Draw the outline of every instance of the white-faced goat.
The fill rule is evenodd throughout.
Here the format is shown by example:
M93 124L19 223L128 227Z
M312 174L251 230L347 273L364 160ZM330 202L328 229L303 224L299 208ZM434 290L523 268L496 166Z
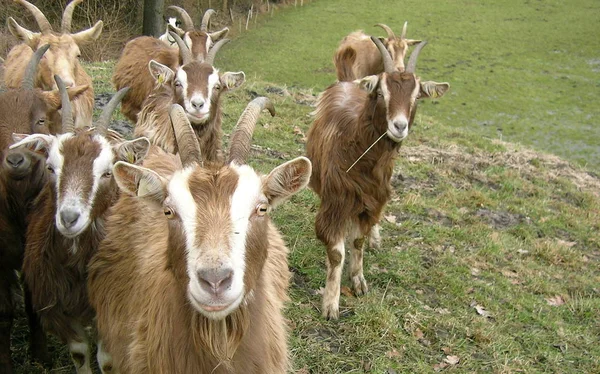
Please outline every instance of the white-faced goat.
M186 32L181 28L182 22L175 17L169 17L165 19L166 25L166 31L158 39L160 40L168 46L172 48L179 48L179 47L174 38L168 33L171 31L176 32L179 36L183 38ZM186 24L186 28L191 30L194 29L193 22L185 10L176 6L171 6L167 8L176 11L180 17L184 17ZM207 9L203 17L201 24L200 31L207 32L211 16L217 13L212 9Z
M212 57L206 62L200 62L193 60L190 51L176 34L172 34L180 45L179 51L182 55L183 65L173 71L169 67L152 60L149 64L150 75L154 78L157 87L149 97L145 100L134 130L134 135L147 137L151 143L160 147L170 153L175 153L177 149L174 135L169 119L169 111L172 104L178 104L183 107L198 139L203 153L203 158L208 161L222 161L221 149L222 137L222 114L220 101L221 95L225 92L239 87L245 80L244 72L229 72L221 73L212 66Z
M171 48L161 41L153 37L144 36L128 41L115 67L112 80L116 88L130 87L130 91L123 100L121 111L131 122L136 123L138 114L145 99L151 94L155 87L155 82L147 72L147 67L150 61L153 60L175 71L183 64L178 48ZM208 33L207 28L209 18L214 11L208 10L204 17L200 30L195 29L191 18L184 9L171 5L169 9L176 10L183 22L184 34L180 36L191 51L192 59L200 62L213 61L217 51L225 41L223 39L230 29L226 28L216 32Z
M48 117L60 108L60 101L56 97L58 92L42 91L33 86L38 62L49 46L44 46L36 51L28 65L23 83L20 88L0 93L0 274L0 373L12 373L10 349L10 337L13 318L14 302L11 289L18 287L18 281L15 275L15 270L21 270L25 246L25 239L28 217L31 212L31 203L46 183L45 162L31 152L20 149L9 150L9 146L13 143L13 133L31 134L36 133L49 134ZM26 312L29 321L30 335L30 353L35 360L48 364L49 359L46 349L45 337L37 317L32 311L30 292L25 287L24 291ZM79 93L70 90L72 96Z
M339 82L327 88L320 96L315 113L315 119L307 135L306 153L313 164L314 171L309 185L319 195L321 202L315 224L317 236L327 247L327 274L322 313L325 318L337 319L339 315L339 299L341 275L345 254L344 242L346 237L350 246L350 278L355 294L359 295L367 292L367 284L363 275L363 241L380 218L381 213L391 194L390 180L394 162L403 139L407 136L415 115L418 98L437 97L443 95L449 87L448 83L425 82L415 75L417 57L426 42L419 43L412 54L405 71L396 69L389 53L378 39L372 38L382 55L385 67L383 73L366 77L354 82ZM371 146L363 158L359 157Z
M336 70L338 81L351 81L362 78L369 75L375 75L384 71L384 67L383 60L375 45L372 42L370 36L361 31L356 31L344 37L334 55L334 63ZM420 40L406 39L407 22L403 27L401 36L398 38L391 29L391 28L384 24L376 24L387 32L387 38L379 38L391 55L394 65L397 70L404 71L404 60L409 46L417 44L421 42Z
M31 291L33 308L39 315L45 330L54 334L67 344L78 373L91 373L89 343L85 328L92 325L94 313L87 296L87 264L105 235L105 223L109 208L117 199L119 190L112 176L112 167L117 160L135 161L144 158L150 143L144 138L124 142L119 135L107 129L111 114L126 91L121 89L111 100L94 128L74 128L72 120L64 123L64 133L56 136L39 134L30 135L15 143L11 148L23 147L44 156L50 179L31 208L37 213L31 216L27 230L23 273L26 284ZM104 373L111 367L109 356L104 353L100 342L98 348L98 362ZM62 110L67 114L70 110L69 105L65 103Z
M75 6L84 0L74 0L67 5L63 13L61 33L54 32L46 17L36 6L24 0L15 0L29 10L36 20L41 32L33 32L22 27L11 17L8 18L8 27L11 33L24 43L13 47L6 58L4 80L6 86L15 88L20 86L24 73L24 69L33 52L43 45L50 44L50 48L41 62L35 84L44 90L53 90L57 89L53 76L58 74L68 87L79 85L86 85L90 87L85 93L73 100L73 115L76 127L91 126L94 101L94 93L92 87L92 79L84 70L79 62L80 46L94 41L100 36L103 24L99 20L92 28L76 33L71 33L71 24L72 16ZM61 123L60 116L55 116L51 119L56 129L51 127L52 132L59 132Z
M229 160L226 164L209 163L203 166L198 143L181 107L174 105L171 114L181 158L163 153L147 156L143 167L120 162L114 166L114 176L123 192L107 223L107 235L90 264L89 289L91 301L97 312L98 331L113 359L114 367L122 373L213 373L276 374L288 371L287 332L285 319L282 313L290 275L287 263L288 250L268 215L272 209L306 186L312 167L308 159L300 157L275 168L266 176L258 174L246 163L254 123L266 98L256 98L242 115L232 136Z

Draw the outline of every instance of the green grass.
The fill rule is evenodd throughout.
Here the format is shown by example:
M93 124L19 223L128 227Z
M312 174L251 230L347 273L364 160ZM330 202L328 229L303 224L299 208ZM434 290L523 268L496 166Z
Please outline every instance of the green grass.
M595 34L583 32L596 13L595 3L580 1L560 17L557 13L567 5L536 1L518 6L513 0L500 6L464 1L447 3L413 2L399 16L381 9L392 1L368 2L370 11L363 2L328 0L285 10L224 48L219 63L229 70L246 70L248 82L224 98L224 129L228 135L244 107L256 95L266 95L275 102L277 117L261 116L255 132L252 165L264 172L304 152L303 136L311 125L310 104L318 92L334 79L330 59L338 39L359 26L375 32L369 25L383 21L398 29L405 18L409 20L409 36L430 40L419 69L427 79L450 80L453 90L436 105L420 105L415 128L401 149L393 181L394 194L382 221L382 249L366 251L364 269L370 292L359 298L348 293L349 281L343 276L340 321L325 321L320 317L321 290L325 283L325 250L314 234L314 219L320 200L309 190L302 191L272 214L290 249L290 266L294 274L290 287L291 300L285 313L290 321L290 348L295 373L432 373L438 370L455 373L600 373L600 195L600 180L595 173L555 156L498 140L494 129L476 124L479 120L493 118L512 123L526 131L512 138L525 144L529 133L539 137L552 136L541 123L549 110L556 110L566 128L583 129L587 115L599 114L591 96L598 91L584 62L599 50ZM22 317L18 323L14 347L18 373L44 373L42 369L26 361L26 329ZM110 91L111 63L89 65L98 92ZM73 372L64 348L53 340L54 373ZM575 161L591 156L580 146L552 150ZM551 90L567 76L579 79L579 91L566 84L560 97ZM448 356L458 356L459 364L440 366ZM595 135L573 130L585 140L591 142ZM479 315L475 308L479 304L491 317ZM552 74L538 74L543 63ZM490 65L494 69L493 78L486 72ZM549 48L558 48L562 53L553 54ZM519 80L506 78L518 73Z

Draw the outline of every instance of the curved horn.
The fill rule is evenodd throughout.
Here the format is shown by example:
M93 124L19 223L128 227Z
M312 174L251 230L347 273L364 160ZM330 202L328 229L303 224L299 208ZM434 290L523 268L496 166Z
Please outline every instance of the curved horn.
M74 9L77 5L83 1L84 0L72 0L66 7L63 13L62 21L61 26L61 32L64 33L70 33L71 31L71 27L72 17L74 10Z
M182 21L184 28L185 31L190 31L194 30L194 26L192 18L189 15L183 8L176 6L173 6L173 5L166 8L175 11L180 17Z
M417 45L411 54L405 71L409 73L413 73L414 74L416 70L416 65L418 56L423 47L427 44L427 41L423 41Z
M217 53L222 46L230 41L230 39L222 39L215 43L208 53L205 62L210 64L213 65L214 61L215 58Z
M402 29L401 37L399 38L404 39L406 38L407 26L407 21L405 21L405 22Z
M207 9L203 16L200 28L200 31L207 32L211 16L217 13L212 9Z
M72 112L71 104L69 98L69 96L63 81L58 75L54 75L54 79L56 83L60 93L62 106L62 133L74 132L74 122Z
M169 114L176 141L177 146L180 159L184 168L190 166L198 164L202 165L201 149L195 133L192 128L183 108L177 104L173 104L170 109Z
M384 70L386 73L390 73L394 71L395 69L393 61L389 52L378 38L371 36L371 40L375 43L380 52L381 53L384 65Z
M169 35L175 40L179 48L180 55L182 60L182 65L185 65L193 61L193 57L190 49L189 48L181 38L180 36L175 33L171 31L169 31Z
M375 26L380 27L386 31L388 39L395 39L396 37L394 33L389 26L379 23L373 26Z
M52 32L52 28L51 25L44 14L43 14L39 8L32 4L24 0L14 0L24 6L34 17L39 27L42 34L46 34Z
M240 165L245 164L250 150L251 142L254 129L260 113L264 108L268 109L272 116L275 116L275 109L271 101L266 97L257 97L249 103L241 115L231 135L228 163L234 162Z
M114 111L127 93L130 88L128 87L124 87L115 94L108 103L103 110L101 115L96 124L96 132L102 135L105 135L108 129L112 115Z
M28 64L23 78L22 85L21 85L23 89L33 89L35 80L37 73L37 69L40 61L45 52L50 48L50 44L46 44L36 50L32 56Z

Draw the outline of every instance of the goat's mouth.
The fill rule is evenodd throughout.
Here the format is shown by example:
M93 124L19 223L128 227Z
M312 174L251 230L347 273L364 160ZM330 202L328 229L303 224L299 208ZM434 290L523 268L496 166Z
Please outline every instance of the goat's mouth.
M406 138L408 134L408 128L401 132L395 131L394 131L388 128L387 132L387 136L393 141L397 143L400 142Z
M244 296L242 292L234 301L228 303L223 300L215 300L211 298L204 300L204 298L194 295L194 292L188 291L188 298L193 308L206 317L211 319L218 320L224 318L238 308Z
M197 115L189 112L186 112L187 116L190 121L191 122L195 124L203 123L207 121L209 117L210 113L209 112L202 114Z

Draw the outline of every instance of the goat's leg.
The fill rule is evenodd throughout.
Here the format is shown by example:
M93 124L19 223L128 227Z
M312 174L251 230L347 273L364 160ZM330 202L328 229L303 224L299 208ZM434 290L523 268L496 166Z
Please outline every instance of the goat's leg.
M381 225L377 224L372 227L371 232L369 236L369 247L373 249L380 249L381 245L380 226Z
M355 295L359 296L364 294L369 290L363 273L363 260L365 241L365 237L362 233L359 226L355 225L349 232L350 253L349 268L349 276Z
M328 319L339 319L339 304L340 292L341 276L343 268L345 253L344 238L332 245L328 244L327 247L327 260L326 258L327 272L326 286L323 296L323 303L322 316Z
M92 374L90 363L90 344L88 336L83 326L76 322L72 327L77 333L76 337L68 341L68 346L71 357L76 369L77 374Z
M10 347L10 340L13 321L13 302L11 292L11 283L9 279L12 271L2 275L0 282L0 372L5 373L12 374L13 372Z
M102 373L103 374L115 374L118 372L113 367L112 357L103 344L101 340L98 340L97 347L97 361Z
M31 358L47 367L51 367L52 361L47 349L47 343L46 334L42 327L39 316L33 309L31 292L26 283L22 281L23 285L25 306L25 311L27 316L30 333L29 349Z

